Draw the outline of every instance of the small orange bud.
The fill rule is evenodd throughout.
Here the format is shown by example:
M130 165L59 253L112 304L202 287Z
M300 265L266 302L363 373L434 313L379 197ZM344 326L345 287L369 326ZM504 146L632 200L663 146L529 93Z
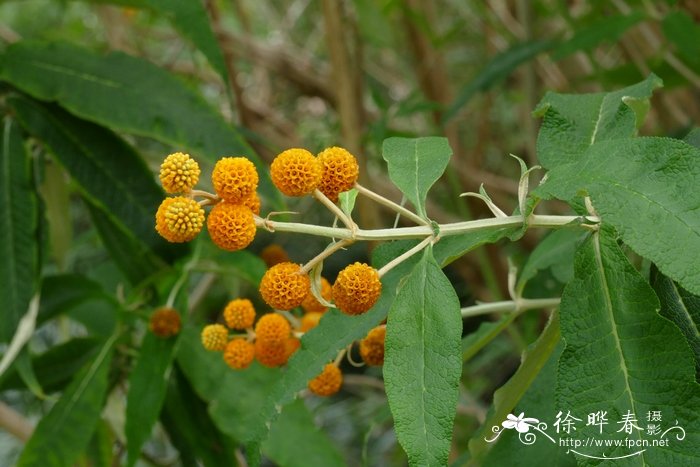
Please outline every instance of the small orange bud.
M270 168L271 179L276 187L284 194L288 196L304 196L314 191L321 181L321 174L322 168L320 162L308 151L304 149L294 148L280 153L273 161Z
M179 196L164 199L157 211L156 216L156 231L164 238L170 242L179 243L190 241L194 239L199 233L203 226L205 218L205 213L201 206L195 201L189 198Z
M318 189L331 200L336 202L340 193L350 190L357 180L359 173L359 167L356 159L351 153L344 149L339 147L330 147L318 154L317 159L321 162L322 168L322 177Z
M158 309L151 315L149 323L149 330L159 337L167 338L178 334L181 328L181 321L179 313L173 308L164 307Z
M259 319L255 327L256 341L272 344L284 344L286 340L290 337L291 331L291 327L286 318L279 314L275 313L268 313Z
M372 329L365 338L360 341L360 355L365 363L370 366L379 366L383 365L384 359L385 345L386 325L381 325Z
M160 167L159 177L164 190L168 193L189 193L199 180L200 170L198 163L187 154L176 152L166 157Z
M261 205L261 201L259 196L256 191L250 195L250 196L246 197L242 200L242 204L247 207L256 215L260 215Z
M357 262L348 266L340 272L333 286L332 292L335 305L343 312L347 314L354 315L365 313L375 304L381 293L382 286L378 272L367 264Z
M275 244L270 244L262 250L260 255L263 260L267 266L269 268L277 264L290 261L289 257L287 253L281 245Z
M317 312L321 313L326 312L328 308L319 302L310 290L308 294L304 300L301 305L306 312ZM321 278L321 288L320 292L323 299L330 302L332 299L332 287L330 283L325 278Z
M227 326L232 329L241 330L252 327L255 320L256 314L254 307L251 301L247 299L236 299L229 302L224 309L223 315Z
M225 346L223 357L226 363L233 369L245 369L251 364L255 356L255 352L254 345L243 338L234 338Z
M264 366L272 368L281 366L285 364L289 356L286 342L278 343L272 343L261 341L256 339L254 346L255 350L255 357L258 361L258 362Z
M324 367L322 372L308 383L308 388L315 394L321 396L329 396L338 392L342 384L342 374L339 368L331 362Z
M218 196L226 201L235 204L241 204L245 198L250 196L256 191L259 179L257 171L253 163L248 159L244 157L224 157L216 163L212 173L212 180L214 188Z
M256 232L255 220L252 212L247 206L231 204L227 202L218 202L211 211L207 219L207 226L210 237L215 244L220 248L227 251L234 251L246 248L254 239Z
M307 312L301 319L300 327L300 331L305 333L317 326L320 320L324 313L316 312Z
M228 337L228 331L225 326L218 324L212 324L204 327L201 334L201 340L205 349L211 351L223 351L227 345Z
M289 262L285 262L276 265L267 270L260 283L259 290L264 301L270 306L275 309L282 310L289 310L300 305L309 292L310 282L308 275L300 272L301 266L297 264Z

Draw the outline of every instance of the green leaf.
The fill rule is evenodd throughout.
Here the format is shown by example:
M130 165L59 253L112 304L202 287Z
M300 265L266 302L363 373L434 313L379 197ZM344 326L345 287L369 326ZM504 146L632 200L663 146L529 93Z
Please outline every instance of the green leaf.
M555 310L551 315L546 327L536 341L524 352L520 366L514 375L500 388L494 393L492 409L483 425L469 442L469 448L471 455L470 466L476 466L483 465L482 460L492 446L485 440L492 438L492 426L499 426L513 410L528 389L536 379L556 348L560 338L559 319L559 313Z
M482 245L490 243L494 243L502 239L510 236L522 229L517 225L516 227L503 227L496 229L479 230L453 236L449 236L442 239L434 246L434 256L439 264L444 267L465 254Z
M587 233L580 229L561 229L548 234L531 253L521 271L516 286L516 291L522 293L528 281L535 277L539 271L551 269L553 274L561 283L566 284L573 276L573 259L576 248L583 240Z
M251 441L255 435L255 430L268 401L272 389L283 375L278 369L265 368L256 363L244 371L234 371L226 365L220 353L206 351L201 344L198 330L190 326L186 326L182 333L180 346L177 355L178 363L197 393L209 403L208 411L212 419L221 431L244 443ZM289 410L285 408L276 422L272 426L272 435L264 446L264 453L277 458L290 459L301 452L306 454L296 459L296 463L283 465L304 466L307 459L317 459L319 467L337 464L338 455L329 438L316 430L311 416L300 416L299 407ZM308 439L304 436L312 433L316 434ZM276 424L282 425L282 429L276 429ZM290 426L296 426L293 430L285 429Z
M36 372L34 370L28 349L24 347L17 356L14 362L15 367L20 377L26 386L37 398L43 399L47 397L42 387L37 378Z
M680 56L696 69L700 66L700 44L697 39L700 34L700 27L686 11L672 11L665 16L662 22L662 29L665 36L676 48Z
M649 411L661 411L663 431L676 423L686 431L682 443L672 434L667 435L668 445L634 450L642 453L628 459L626 465L693 465L700 462L700 428L697 415L700 411L700 386L695 382L693 357L680 332L672 323L658 315L659 302L651 288L629 262L607 228L589 238L577 251L574 268L576 278L565 288L561 304L561 332L566 346L559 363L556 404L560 409L585 421L590 413L607 410L609 426L602 427L605 439L649 439L644 430ZM611 457L631 454L631 450L624 447L579 450L585 454ZM588 435L599 436L599 427L580 427L566 436L584 440ZM632 429L629 434L620 429L623 416L631 413L643 430Z
M473 96L488 89L506 78L519 66L524 63L529 61L541 53L552 48L556 43L552 41L530 41L516 44L509 49L497 55L486 64L482 70L464 87L459 92L458 96L445 113L442 119L442 123L445 124L457 115L461 108L465 106Z
M119 306L114 297L106 293L99 284L81 275L75 274L60 274L62 275L45 276L42 281L39 312L37 318L37 327L61 314L70 312L70 310L88 302L97 302L104 301Z
M510 325L517 316L517 313L508 313L497 320L493 322L489 321L481 323L478 329L464 337L462 341L462 358L463 362L469 361L474 356L498 335Z
M38 206L31 173L31 161L25 150L23 139L18 124L7 116L3 121L0 154L0 230L0 307L2 314L0 321L0 342L8 342L12 337L22 316L26 313L31 299L38 287L39 262L38 237Z
M164 198L163 190L155 183L153 175L139 154L121 138L105 128L74 117L55 105L45 105L24 97L13 97L8 100L26 130L45 143L59 162L63 165L76 183L83 195L93 204L131 232L156 254L164 258L174 258L178 249L167 242L156 233L154 227L155 212Z
M427 193L431 186L441 177L449 162L452 152L447 139L440 137L428 137L412 139L408 138L393 137L385 140L382 149L383 157L387 162L390 179L414 206L421 217L426 218L425 205Z
M585 27L576 29L574 35L555 49L552 54L553 60L559 60L576 52L583 51L589 51L604 42L617 42L622 35L630 28L646 18L642 12L635 11L625 15L615 15L602 17Z
M355 205L358 193L357 189L353 188L353 189L343 192L339 194L339 198L340 206L343 212L349 216L351 215Z
M84 367L86 363L94 357L101 340L92 337L87 338L75 338L54 347L36 356L31 356L33 369L40 386L49 394L64 388L79 370ZM17 371L6 373L0 383L0 390L17 389L25 386Z
M693 256L687 252L700 251L700 218L697 214L700 198L697 184L700 179L700 150L675 139L646 137L626 140L604 141L591 146L579 161L556 168L549 172L548 181L534 191L544 197L567 200L580 193L589 195L594 207L604 222L615 226L622 238L633 250L657 264L662 272L680 283L683 287L696 294L700 294L700 271Z
M548 92L538 105L532 114L543 118L537 140L537 153L540 164L548 169L577 160L588 147L597 142L618 138L627 138L635 135L649 108L649 99L654 90L662 85L662 81L652 73L645 81L617 91L606 93L580 94L571 95Z
M142 342L138 359L129 377L129 390L127 396L126 418L125 433L127 441L128 455L127 465L132 466L138 460L142 445L150 437L151 431L158 417L165 399L172 362L174 357L178 338L161 338L151 332L147 332Z
M661 306L660 314L675 323L677 327L681 330L688 344L693 351L695 357L696 373L696 378L700 378L700 297L692 294L680 287L669 278L660 273L654 268L651 280L651 284L655 291L660 302Z
M119 52L113 52L103 55L67 43L57 42L48 43L21 41L7 47L0 63L0 80L6 81L37 99L57 102L75 115L118 131L150 137L171 145L181 150L190 150L196 158L205 157L212 161L226 155L242 155L251 159L256 165L260 174L262 191L272 200L279 202L281 196L271 183L265 166L243 139L237 130L232 127L198 94L173 75L144 60Z
M432 252L429 248L400 288L388 315L385 349L386 354L383 372L387 396L394 419L397 438L409 457L409 465L447 465L459 391L458 387L462 368L461 349L461 337L462 323L459 301L453 287L433 257Z
M696 127L689 131L688 134L682 139L687 143L699 149L700 149L700 128Z
M108 387L108 379L113 347L119 334L114 334L103 346L95 360L79 373L47 415L42 418L27 443L18 462L18 467L27 467L68 466L73 464L87 446L99 421Z
M197 459L201 460L205 467L234 466L239 465L234 453L235 447L234 441L220 432L210 418L207 409L206 403L199 398L176 364L167 392L165 402L161 416L161 420L169 436L180 455L180 462L184 465L197 465Z

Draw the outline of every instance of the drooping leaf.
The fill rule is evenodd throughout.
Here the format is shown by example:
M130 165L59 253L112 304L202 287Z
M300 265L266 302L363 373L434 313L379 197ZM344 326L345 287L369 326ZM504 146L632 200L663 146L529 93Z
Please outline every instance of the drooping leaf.
M87 446L99 421L108 387L108 377L114 343L119 335L115 333L102 347L97 357L82 370L64 392L59 400L40 421L26 445L18 462L18 467L49 466L68 466L74 463Z
M692 294L676 284L670 279L654 269L651 279L651 284L655 291L660 302L661 306L660 314L669 319L676 324L683 334L688 344L693 351L695 357L696 371L696 375L700 380L700 297Z
M530 279L534 278L538 272L547 269L551 269L553 274L562 284L566 284L573 276L573 259L576 248L586 235L586 231L579 229L561 229L548 234L537 246L529 256L519 275L515 290L521 293Z
M680 56L690 64L694 68L700 68L700 45L697 40L698 34L700 34L700 27L687 12L675 10L669 13L664 17L661 24L664 35L676 48Z
M26 130L45 143L56 158L72 177L83 195L94 206L112 218L112 222L119 224L154 254L165 259L172 259L188 249L179 249L167 242L155 232L155 212L165 196L162 189L156 185L153 175L142 159L133 148L115 134L105 128L74 117L55 105L45 105L25 97L13 97L8 100Z
M583 51L589 51L604 42L615 42L630 28L646 18L642 12L635 11L628 14L621 14L601 17L585 27L576 29L572 37L561 44L553 50L552 57L555 60L559 60L576 52Z
M533 114L543 118L537 140L537 152L539 164L548 169L577 160L588 147L597 142L618 138L627 138L635 135L649 108L649 99L654 90L662 85L662 81L652 73L646 80L634 85L614 92L586 94L563 94L548 92L538 105Z
M458 387L462 369L461 348L461 318L459 301L452 286L433 257L432 251L428 249L400 288L388 315L385 349L386 355L383 370L387 396L394 419L397 438L409 457L409 465L447 465L459 391Z
M38 287L39 258L38 243L38 205L32 180L30 159L25 150L23 139L18 123L7 116L2 122L2 134L0 140L0 218L0 303L2 318L0 322L0 342L8 342L12 337L22 316L27 312L31 299Z
M197 329L187 325L183 331L177 358L178 363L199 396L210 403L208 409L211 418L221 431L241 442L246 443L254 438L257 425L269 398L272 389L283 375L278 369L267 369L256 363L244 371L234 371L225 364L220 353L208 352L202 347ZM337 464L338 455L329 438L314 428L312 416L301 417L299 410L307 410L302 407L292 408L288 416L286 407L281 413L280 417L271 425L274 434L263 447L265 453L283 459L291 459L300 452L307 453L302 457L296 457L292 463L286 465L301 467L315 465L320 467ZM310 459L315 459L316 464L304 463ZM292 430L283 428L291 425L297 426ZM281 424L283 429L275 429L276 424ZM293 420L285 420L290 416Z
M40 100L55 101L76 116L119 131L150 137L184 150L192 151L194 158L204 157L212 161L224 156L246 156L255 163L261 176L261 189L271 201L278 202L281 198L268 177L264 166L236 129L231 126L198 94L173 75L142 59L118 52L102 55L68 43L56 42L47 43L20 41L7 48L0 64L0 80L5 81Z
M161 338L151 332L147 332L142 342L139 357L129 377L129 390L127 396L125 433L127 441L128 466L132 466L138 459L143 444L150 437L151 431L158 417L165 399L172 362L175 354L177 342L177 335L170 338Z
M613 440L629 439L635 442L649 438L667 439L669 443L647 449L622 446L581 448L577 452L600 457L630 456L624 465L694 465L700 458L700 387L695 380L693 356L678 328L658 314L659 302L652 289L632 265L621 250L611 229L605 228L588 239L577 251L574 267L575 277L565 289L561 304L561 332L566 346L559 363L556 404L559 410L586 421L588 414L605 410L608 425L588 426L581 422L578 429L566 435L576 439L585 439L591 435ZM646 430L651 411L661 413L657 425L664 431L676 424L681 428L664 435L649 436ZM632 420L637 428L624 429L624 418ZM603 464L600 460L589 460L588 465ZM682 428L684 436L676 438Z
M39 382L31 360L28 348L24 347L17 356L14 362L14 365L17 372L27 388L37 397L42 399L46 397L43 388Z
M468 361L511 324L517 315L514 313L508 313L500 318L496 321L489 321L481 323L478 329L464 337L462 341L462 359L464 362Z
M539 54L552 48L556 43L552 41L531 41L527 42L522 42L515 45L491 59L478 74L475 78L470 81L465 87L460 90L458 96L445 113L442 120L443 125L456 116L461 109L467 104L472 97L478 93L486 90L508 77L518 66L531 60Z
M483 458L488 452L492 446L486 439L492 439L492 426L499 426L513 410L528 389L538 376L556 348L560 339L559 318L559 313L555 310L551 315L546 327L538 338L523 355L520 366L514 375L494 393L492 409L481 427L469 442L469 449L471 456L468 466L477 466L482 465Z
M669 276L693 293L700 293L700 271L691 252L700 250L700 218L697 214L700 198L696 183L700 176L700 150L677 139L644 137L631 139L600 142L590 147L577 162L557 167L549 172L548 181L534 191L545 198L571 199L576 193L590 196L593 206L604 222L611 224L618 230L624 242L639 254L652 260L664 274Z
M428 190L441 177L449 162L452 152L447 139L440 137L426 137L413 139L407 138L394 137L384 140L382 154L388 165L389 176L394 183L414 206L421 217L428 218L425 209L425 203Z

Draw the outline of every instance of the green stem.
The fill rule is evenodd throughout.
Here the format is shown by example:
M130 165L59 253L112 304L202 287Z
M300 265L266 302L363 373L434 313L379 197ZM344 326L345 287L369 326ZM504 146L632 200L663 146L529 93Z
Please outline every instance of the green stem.
M504 301L480 304L463 308L461 311L463 318L483 315L493 313L504 313L513 312L517 313L528 310L543 308L547 309L558 306L560 302L561 298L547 298L543 299L524 299Z
M420 225L429 225L427 221L411 211L400 205L357 183L355 183L355 187L359 193L364 195L376 202L385 206L413 221Z

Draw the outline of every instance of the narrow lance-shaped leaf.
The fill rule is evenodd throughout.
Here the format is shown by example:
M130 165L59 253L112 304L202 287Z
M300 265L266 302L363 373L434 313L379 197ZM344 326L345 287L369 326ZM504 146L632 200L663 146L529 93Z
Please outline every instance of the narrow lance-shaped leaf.
M177 337L163 338L157 336L151 332L147 332L141 345L139 357L129 379L129 389L127 400L125 434L127 439L128 457L127 465L132 466L138 460L142 445L150 436L153 426L157 420L165 399L172 360L176 352Z
M108 387L108 379L114 343L119 335L115 333L103 346L96 358L79 373L47 415L42 418L27 443L18 462L19 467L58 467L73 465L88 444L99 421Z
M658 314L659 302L650 286L633 267L620 249L612 232L607 228L591 236L578 250L574 263L575 278L565 289L561 304L561 332L566 346L559 363L556 403L564 418L568 413L579 419L577 430L572 430L565 436L584 440L590 436L612 439L628 439L635 443L663 439L669 442L645 449L623 446L581 448L576 452L599 457L629 456L622 465L694 465L700 463L700 386L695 382L693 356L677 327ZM605 411L605 424L586 426L587 414ZM661 430L651 436L646 429L649 422L658 425ZM601 460L578 458L587 465L601 465ZM660 419L654 422L648 417L651 412L658 412ZM625 418L634 425L625 427Z
M426 218L425 205L427 193L433 184L441 177L449 162L452 151L446 138L436 137L428 137L412 139L395 137L384 140L383 147L383 157L387 162L390 177L392 181L415 207L419 215Z
M645 15L640 12L633 12L629 14L624 14L605 16L582 28L577 28L572 37L561 44L553 52L551 57L555 60L559 60L575 52L591 50L603 42L616 42L622 34L630 28L644 19Z
M462 369L461 348L461 337L462 323L459 301L452 286L433 257L429 248L402 285L390 310L387 321L386 353L383 371L389 404L394 418L397 437L408 456L410 465L432 466L447 465L458 396L458 387Z
M646 80L634 85L614 92L571 95L548 92L540 102L532 114L543 118L537 140L537 153L540 164L549 169L577 160L588 147L597 142L618 138L628 138L635 135L649 108L649 100L654 90L662 85L662 81L652 73Z
M604 222L614 226L626 244L641 255L652 260L662 272L678 282L689 291L700 295L700 270L697 266L696 257L687 253L700 251L700 192L697 188L697 181L700 177L700 150L681 141L665 138L644 137L625 140L605 141L592 145L578 162L557 167L549 172L548 181L535 190L536 194L546 198L570 199L579 194L590 196L593 206Z
M0 308L2 312L0 323L0 342L7 342L12 338L21 317L27 312L30 301L38 286L38 205L32 181L30 160L25 150L23 139L18 123L10 118L5 118L2 122L2 134L0 140L0 212L0 257Z

